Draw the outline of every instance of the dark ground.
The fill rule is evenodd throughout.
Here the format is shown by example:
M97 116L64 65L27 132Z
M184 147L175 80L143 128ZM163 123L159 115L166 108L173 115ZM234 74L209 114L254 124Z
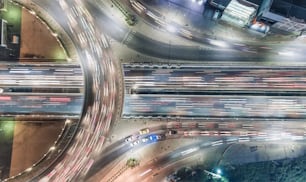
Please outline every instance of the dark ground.
M6 121L5 122L6 118L0 118L0 180L8 177L9 176L11 160L12 151L12 147L14 132L14 128L15 122L13 121Z

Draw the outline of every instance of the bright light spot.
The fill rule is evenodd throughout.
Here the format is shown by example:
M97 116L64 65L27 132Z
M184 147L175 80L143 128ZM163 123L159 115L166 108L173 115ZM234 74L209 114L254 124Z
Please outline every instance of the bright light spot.
M191 148L181 152L181 156L182 154L183 156L189 154L198 150L200 148L197 147L193 147L195 148Z
M302 136L292 136L291 139L295 141L298 140L303 140L305 138Z
M37 14L32 10L29 12L34 15Z
M153 170L151 169L149 169L145 171L139 175L140 177L143 176Z
M204 0L192 0L193 4L195 2L197 2L198 5L202 5L204 2Z
M226 42L217 40L210 40L210 43L213 45L224 48L230 47L229 46Z
M294 56L295 55L293 51L281 51L277 53L280 55L287 56Z
M219 173L219 175L222 174L221 168L220 170L219 167L216 171L218 175Z
M265 137L265 141L276 141L282 139L278 136L270 136L266 138Z
M32 170L32 167L31 167L29 168L28 168L24 171L29 172Z
M132 89L137 89L138 87L136 84L132 86Z
M56 37L59 35L56 33L52 32L52 34L55 38Z
M131 93L133 97L137 96L136 91L138 87L138 85L133 85L130 91L130 93Z
M65 124L70 124L71 122L70 118L69 120L68 118L65 122Z
M177 30L174 26L170 25L168 25L167 28L168 31L172 33L176 32Z
M56 149L56 148L57 147L53 146L51 147L50 147L49 151L52 151Z

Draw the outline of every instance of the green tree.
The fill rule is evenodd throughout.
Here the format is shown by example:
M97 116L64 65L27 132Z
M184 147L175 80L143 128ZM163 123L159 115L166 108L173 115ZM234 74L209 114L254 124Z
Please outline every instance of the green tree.
M139 165L139 161L138 160L134 158L131 158L127 160L126 164L127 166L132 168L138 165Z

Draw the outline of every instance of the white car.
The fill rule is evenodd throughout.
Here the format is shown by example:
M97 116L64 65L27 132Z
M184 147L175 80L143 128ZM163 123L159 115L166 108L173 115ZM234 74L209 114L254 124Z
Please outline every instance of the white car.
M137 145L141 142L138 140L135 141L131 143L130 142L130 146L132 146L132 147Z
M145 143L150 139L147 138L142 138L142 142Z

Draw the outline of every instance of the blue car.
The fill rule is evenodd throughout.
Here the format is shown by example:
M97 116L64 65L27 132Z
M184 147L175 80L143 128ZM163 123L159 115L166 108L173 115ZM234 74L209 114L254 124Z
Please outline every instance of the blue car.
M161 136L159 135L150 135L149 138L151 141L156 141L161 139Z

